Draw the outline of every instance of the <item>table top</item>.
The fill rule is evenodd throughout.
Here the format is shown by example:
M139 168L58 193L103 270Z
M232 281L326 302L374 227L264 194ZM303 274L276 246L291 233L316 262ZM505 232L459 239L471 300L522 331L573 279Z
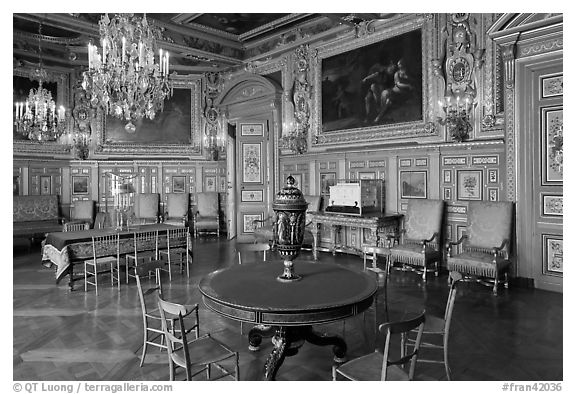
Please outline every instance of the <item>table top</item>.
M199 285L205 304L211 309L232 319L260 324L281 325L305 325L325 323L353 316L370 307L377 289L377 283L374 277L362 271L333 264L294 261L295 272L303 278L298 282L282 283L275 278L283 273L283 264L279 262L266 262L236 265L213 272L202 279Z
M92 237L101 236L111 234L119 233L121 237L127 237L137 231L165 231L175 226L166 224L159 223L161 224L152 224L132 226L131 225L130 230L117 230L113 228L95 229L66 232L54 232L46 234L46 244L54 246L56 249L60 250L66 246L73 243L91 241Z

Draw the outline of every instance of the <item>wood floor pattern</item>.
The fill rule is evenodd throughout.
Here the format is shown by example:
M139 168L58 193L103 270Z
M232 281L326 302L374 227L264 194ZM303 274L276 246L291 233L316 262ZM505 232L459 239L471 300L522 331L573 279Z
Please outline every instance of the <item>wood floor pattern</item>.
M127 285L123 282L120 292L105 280L97 297L93 289L85 293L81 279L76 284L76 291L70 292L66 282L55 285L53 269L41 267L39 247L35 246L31 251L15 245L13 263L13 380L122 380L133 381L168 380L167 354L154 348L148 351L144 367L139 366L143 335L140 309L134 279ZM489 288L470 283L462 284L456 300L451 330L450 355L453 380L478 381L551 381L563 379L563 298L561 294L532 289L512 287L494 298ZM201 332L208 332L240 353L240 372L242 380L262 380L264 364L273 345L266 339L257 353L248 351L246 335L240 335L240 324L211 312L202 304L197 284L205 274L235 263L233 242L207 237L194 241L194 259L190 278L176 274L171 282L164 278L166 297L181 303L200 303ZM415 273L394 271L389 282L389 308L392 321L412 315L425 309L427 313L442 316L448 292L447 276L431 277L425 286ZM278 380L290 381L303 380L312 381L331 380L332 348L305 344L295 356L286 359L277 376ZM362 315L346 321L318 326L317 331L344 335L348 346L348 357L352 358L372 351L375 337L369 328L374 326L374 311L368 311L365 326ZM443 365L418 363L417 378L423 380L445 380ZM361 267L361 259L355 256L320 253L321 261ZM424 350L421 356L434 357L439 352ZM311 252L303 252L302 259L311 260ZM380 305L385 301L381 294Z

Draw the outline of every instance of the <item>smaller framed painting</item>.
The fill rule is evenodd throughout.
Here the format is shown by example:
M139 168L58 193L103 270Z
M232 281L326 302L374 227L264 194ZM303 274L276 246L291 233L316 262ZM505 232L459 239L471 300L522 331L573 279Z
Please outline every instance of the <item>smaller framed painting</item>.
M330 191L330 186L334 186L336 183L336 174L335 172L332 172L328 173L321 173L320 176L320 186L321 194L328 195Z
M48 195L52 194L51 192L52 188L51 181L51 176L40 176L40 194L43 195Z
M542 254L543 256L543 274L562 276L563 272L563 240L557 236L549 234L542 234L542 244L544 249Z
M452 181L452 170L448 170L443 170L443 182L446 183L451 183Z
M204 191L209 192L216 192L216 176L205 176L204 181L205 182L204 187Z
M254 233L254 231L257 226L257 224L252 223L256 220L262 220L264 215L260 214L243 214L242 217L242 222L243 220L242 226L244 234L245 233Z
M452 198L452 188L444 188L444 200L451 200Z
M410 159L401 159L399 163L399 166L402 167L411 167L412 165L412 160Z
M482 170L458 170L457 173L457 200L482 200Z
M185 183L186 177L184 176L173 176L172 179L172 192L175 193L184 193L186 189L185 187Z
M400 171L400 182L401 198L412 199L425 199L427 196L427 171Z
M498 188L488 188L488 191L489 201L494 201L492 202L498 201Z
M83 194L88 194L88 176L72 176L72 194L76 195Z

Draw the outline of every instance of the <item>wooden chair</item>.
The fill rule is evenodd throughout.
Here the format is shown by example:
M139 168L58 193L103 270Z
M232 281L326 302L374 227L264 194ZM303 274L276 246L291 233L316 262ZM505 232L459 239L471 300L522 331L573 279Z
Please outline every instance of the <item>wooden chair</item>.
M126 283L130 282L128 277L133 276L129 271L130 267L136 266L141 262L158 260L158 230L154 231L145 231L135 232L133 238L134 252L125 254L126 276Z
M114 286L114 279L117 283L118 289L120 289L120 260L119 239L119 235L117 232L116 234L92 237L92 244L93 258L89 260L84 260L84 268L85 290L87 293L89 284L95 286L96 296L98 293L98 272L101 267L110 267L111 281L111 285ZM94 282L90 281L91 276L94 278Z
M400 232L400 237L396 238L393 234L386 237L393 242L390 246L390 262L389 267L393 268L395 263L398 262L402 264L401 269L421 272L423 281L426 282L426 274L433 271L438 277L438 265L442 257L440 246L442 242L440 238L444 211L444 201L440 200L421 200L413 199L408 202L407 212L404 218L403 227ZM398 244L394 243L398 240Z
M508 272L510 264L509 256L513 217L513 202L470 201L468 207L468 214L466 231L457 242L449 242L447 253L447 267L449 271L457 271L463 274L466 280L473 280L493 288L493 294L497 296L498 284L504 283L505 288L508 288ZM453 247L461 244L461 252L453 255Z
M364 246L362 251L363 259L363 270L374 273L378 282L378 290L374 300L373 308L374 312L374 333L377 333L378 327L378 299L380 294L384 294L384 322L388 322L389 318L388 309L388 305L387 286L389 270L388 263L389 250L385 248L370 246ZM384 270L377 266L378 255L384 258L385 264ZM369 258L372 260L372 264L367 264ZM367 310L364 314L364 321L365 323Z
M223 374L213 380L221 379L226 376L234 376L235 380L239 380L239 372L238 353L233 351L219 341L211 337L210 334L205 334L189 341L187 337L188 332L185 325L184 316L190 313L188 306L166 301L158 296L158 305L162 322L162 327L166 339L167 345L170 374L170 380L174 381L176 367L185 368L186 380L190 381L192 377L204 371L206 372L207 379L211 381L211 367L214 366ZM220 364L223 362L231 359L234 363L234 372L231 372ZM175 329L170 331L168 320L173 317L176 325ZM197 371L191 371L200 367L202 368Z
M271 249L270 245L267 243L255 243L251 244L238 244L236 248L238 259L238 263L241 264L243 263L242 258L242 253L245 257L244 259L244 263L249 262L246 258L248 253L252 253L254 258L254 254L262 253L262 261L266 261L267 256L267 252Z
M63 224L62 232L66 232L77 231L89 230L91 225L87 222L67 222Z
M387 323L380 325L379 330L380 335L384 335L384 344L383 351L378 348L372 353L351 360L339 366L333 366L332 373L333 380L337 380L337 376L340 375L350 380L372 381L381 380L413 380L415 372L416 363L425 321L425 312L417 317L409 320ZM397 337L402 337L414 329L418 330L414 348L411 353L406 354L401 346L400 358L393 360L390 359L391 340L393 335ZM408 364L409 366L408 371L401 367Z
M71 208L71 214L70 216L71 222L83 222L88 223L89 227L90 228L94 222L95 202L91 200L74 201Z
M270 243L255 243L253 244L239 244L236 246L236 250L238 258L238 264L240 264L257 261L267 262L267 254L271 249ZM243 329L244 323L240 321L241 335L243 335L244 331ZM262 253L261 261L258 257L259 253ZM249 253L251 256L250 261L248 258ZM245 255L243 260L242 255Z
M220 232L219 199L219 196L217 192L202 192L197 194L197 210L193 216L194 228L194 237L196 238L200 231L205 232L215 232L219 238Z
M423 340L420 344L421 348L443 349L443 356L442 360L437 360L418 358L418 362L435 363L444 363L447 379L451 381L451 371L449 366L448 355L449 334L454 304L457 292L457 285L462 279L462 275L452 270L450 277L451 284L444 315L442 318L428 315L424 326L423 336ZM440 336L442 339L442 345L438 345L434 343L425 341L427 336ZM415 339L407 335L404 339L403 347L407 350L409 345L414 347Z
M107 213L105 212L98 212L96 215L94 223L94 229L103 229L109 227L110 227L109 217Z
M144 340L143 345L140 366L143 366L147 350L147 346L149 345L163 349L168 349L164 342L164 333L162 329L161 320L157 307L157 294L162 295L162 285L160 271L163 267L163 263L159 261L154 261L140 264L134 267L135 275L137 286L138 294L142 312ZM142 283L142 279L145 275L150 276L151 272L155 274L155 286L144 289ZM153 302L146 300L153 300Z
M142 224L157 223L159 218L159 202L160 202L158 193L140 193L134 195L134 208L133 206L135 222L137 224Z
M166 235L167 238L166 249L159 249L158 255L161 260L166 256L167 264L167 270L169 274L169 279L172 280L172 272L171 268L172 264L179 264L181 273L184 272L184 265L185 263L187 277L190 277L190 272L189 268L190 264L191 243L189 231L188 227L176 227L173 229L168 229Z

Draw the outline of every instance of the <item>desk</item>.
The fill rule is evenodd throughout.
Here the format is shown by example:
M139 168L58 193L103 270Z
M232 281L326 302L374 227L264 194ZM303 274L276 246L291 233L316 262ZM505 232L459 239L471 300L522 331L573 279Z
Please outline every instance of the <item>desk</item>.
M73 290L73 269L74 261L83 260L92 258L93 253L92 248L92 237L113 234L117 232L120 234L120 254L132 253L134 249L133 234L138 231L159 231L159 236L158 247L162 248L166 247L166 231L174 226L163 224L133 226L128 230L118 231L112 228L102 229L97 229L69 232L56 232L48 233L42 247L42 260L44 265L47 262L57 265L56 276L56 283L59 283L62 278L69 274L69 285L71 290Z
M306 214L312 221L311 231L314 239L313 248L314 261L318 259L319 231L320 233L319 224L330 226L331 230L331 253L335 254L338 246L342 247L340 232L342 227L354 227L371 230L371 236L367 243L371 245L381 246L379 231L398 234L399 222L403 215L399 214L378 214L362 216L363 217L347 215L334 214L319 212L311 212Z
M274 333L273 340L274 347L265 364L265 376L267 380L273 380L285 357L295 355L305 341L321 346L332 345L336 361L344 361L347 348L343 339L337 336L326 336L315 333L311 326L348 318L363 312L372 304L377 288L377 280L364 272L343 267L336 264L314 263L295 261L296 273L303 277L300 281L287 283L279 282L276 277L283 272L283 264L279 262L244 264L216 271L203 278L198 286L205 305L214 312L235 320L257 324L249 333L250 349L258 348L264 336Z

